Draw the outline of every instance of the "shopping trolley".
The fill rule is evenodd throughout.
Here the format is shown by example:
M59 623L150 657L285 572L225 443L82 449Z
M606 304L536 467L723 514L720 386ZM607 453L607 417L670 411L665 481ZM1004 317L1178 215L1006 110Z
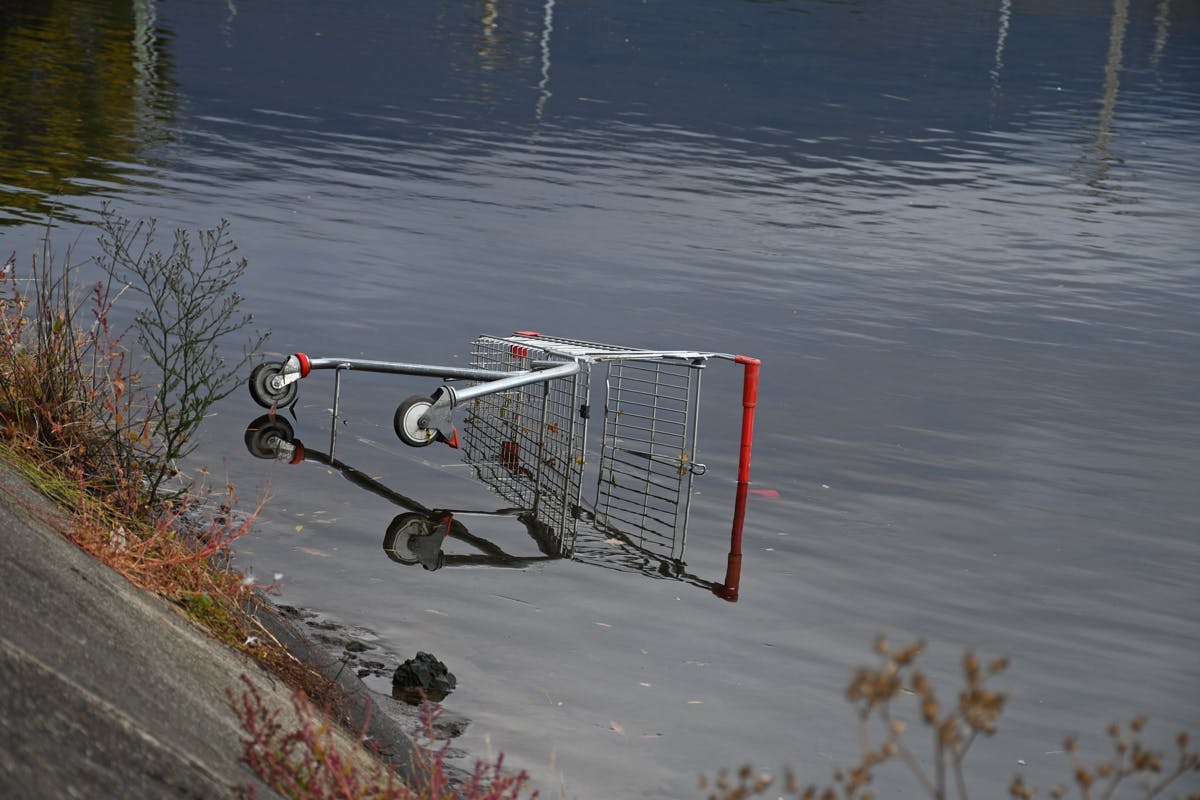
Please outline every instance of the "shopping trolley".
M566 557L574 553L580 519L637 549L681 564L694 480L707 471L696 459L701 375L710 360L730 361L743 367L742 409L736 492L725 581L713 591L730 602L738 600L742 537L747 499L760 361L747 356L697 351L659 351L606 345L521 331L506 337L483 335L474 340L470 368L344 358L313 358L298 352L281 361L258 364L249 377L249 390L256 403L273 410L296 404L299 381L317 370L334 370L333 418L338 418L342 373L351 370L441 378L443 382L431 395L414 395L400 402L393 416L393 427L401 442L419 448L438 441L463 450L478 477L515 505L531 508L538 518L560 532ZM593 383L603 386L602 421L596 462L589 460ZM462 413L462 438L453 420L455 411ZM595 494L584 498L585 483L595 482ZM332 426L330 450L335 448L336 425Z

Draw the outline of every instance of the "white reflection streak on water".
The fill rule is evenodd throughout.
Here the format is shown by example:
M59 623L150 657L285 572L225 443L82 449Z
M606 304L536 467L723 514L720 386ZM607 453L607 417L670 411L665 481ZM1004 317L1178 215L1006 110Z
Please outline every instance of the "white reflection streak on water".
M226 4L227 14L222 24L221 29L223 43L226 48L233 48L233 25L235 20L238 15L238 10L234 0L226 0Z
M541 79L538 85L539 95L535 111L535 119L539 124L542 120L545 107L551 95L549 88L551 61L551 55L550 42L553 29L553 16L555 0L546 0L543 24L543 29L540 41L541 55Z
M1000 89L1000 79L1004 63L1004 52L1010 24L1011 14L1011 0L1002 0L999 12L999 26L993 67L990 72L993 94L998 94Z
M137 104L136 117L145 124L149 123L158 104L156 96L158 61L156 34L157 15L156 0L143 0L134 4L134 19L132 49L135 55L134 68L136 74L134 95Z
M1114 0L1108 48L1105 67L1103 91L1098 130L1095 145L1097 153L1097 171L1093 186L1107 179L1109 169L1109 147L1120 85L1120 72L1122 67L1124 43L1128 18L1129 0Z
M1160 0L1155 19L1155 32L1154 45L1150 60L1151 68L1157 72L1169 38L1170 16L1170 0Z

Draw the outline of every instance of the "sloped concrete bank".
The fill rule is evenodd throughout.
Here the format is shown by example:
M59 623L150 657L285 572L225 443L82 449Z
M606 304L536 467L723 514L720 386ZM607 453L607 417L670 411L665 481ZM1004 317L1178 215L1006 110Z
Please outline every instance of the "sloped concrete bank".
M16 799L58 797L223 798L236 796L243 787L253 785L258 797L275 797L239 759L242 749L240 727L226 700L229 689L239 694L246 674L269 705L291 711L291 690L244 655L213 640L166 601L141 590L70 543L59 532L67 518L0 461L0 797ZM352 671L339 669L292 622L270 612L261 621L300 658L309 659L334 675L349 695L348 707L361 721L368 692ZM370 734L387 758L400 767L407 764L410 745L400 725L383 714L373 712ZM365 767L370 757L359 749Z

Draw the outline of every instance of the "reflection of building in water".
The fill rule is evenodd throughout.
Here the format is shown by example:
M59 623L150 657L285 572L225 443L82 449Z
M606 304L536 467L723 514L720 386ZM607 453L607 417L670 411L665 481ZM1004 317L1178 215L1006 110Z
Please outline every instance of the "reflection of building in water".
M1076 162L1076 166L1083 174L1083 181L1090 188L1089 197L1105 200L1109 189L1107 182L1114 159L1111 149L1125 48L1129 24L1130 0L1112 0L1109 16L1108 34L1095 134L1090 138L1087 149ZM990 73L994 98L999 94L1007 44L1012 22L1012 0L999 0L997 33L993 64ZM1153 49L1149 57L1150 68L1158 70L1169 37L1171 0L1157 0L1154 20L1155 32Z
M1155 20L1155 32L1154 45L1150 60L1151 69L1158 71L1169 36L1171 0L1159 0Z
M0 162L0 204L9 213L24 213L31 219L46 214L48 197L86 193L93 181L120 181L120 164L136 160L139 149L163 136L164 122L172 113L169 81L170 63L163 39L158 33L155 0L60 0L36 0L18 4L0 3L0 150L5 156Z
M516 4L502 0L479 0L472 17L473 33L467 40L472 48L469 53L459 53L452 62L457 72L469 82L471 99L489 102L507 99L512 81L500 74L506 72L536 74L537 98L534 105L534 118L540 122L550 96L551 37L556 0L546 0L536 15L522 4Z
M1097 134L1094 141L1095 157L1095 169L1088 183L1092 188L1100 189L1108 176L1111 162L1109 148L1120 82L1124 44L1128 20L1129 0L1114 0L1106 60Z
M454 37L449 41L458 52L452 56L451 65L455 72L468 86L468 95L471 99L483 102L491 102L503 99L503 94L507 91L504 73L526 68L530 58L521 44L522 34L519 17L501 0L480 0L471 13L472 35L462 38Z
M234 23L238 15L238 9L234 0L226 0L226 15L221 27L223 44L230 49L233 45L233 29Z
M993 66L990 73L993 95L993 101L1000 90L1002 73L1004 64L1004 53L1010 25L1012 11L1011 0L1001 0L998 18L998 29L997 40L994 52Z
M540 40L541 68L538 90L539 94L535 110L535 120L541 122L548 101L551 95L549 87L551 60L550 39L553 28L553 16L555 4L555 0L545 0L542 31Z

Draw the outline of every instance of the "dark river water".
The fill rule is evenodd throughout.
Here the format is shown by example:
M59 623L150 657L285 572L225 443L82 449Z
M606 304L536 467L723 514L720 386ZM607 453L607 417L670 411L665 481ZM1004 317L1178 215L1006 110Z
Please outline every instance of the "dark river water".
M667 578L621 555L547 561L515 515L456 515L474 540L446 541L446 567L432 572L390 560L380 545L392 520L412 507L494 512L507 506L449 447L405 448L391 431L397 401L438 387L434 379L345 373L336 456L358 479L328 465L330 374L303 381L293 430L316 456L299 465L253 458L242 439L260 410L241 388L217 406L191 467L236 484L245 503L270 495L238 558L261 576L281 572L282 600L359 627L392 665L422 649L437 654L459 678L446 706L473 718L462 745L530 770L551 797L694 797L696 774L723 766L794 767L805 780L824 781L857 751L854 716L842 692L876 634L929 640L928 668L950 699L962 647L1013 659L998 686L1013 693L999 734L970 755L972 782L993 797L1019 767L1043 788L1069 776L1061 739L1076 733L1098 755L1107 722L1145 712L1158 742L1200 724L1200 9L1195 0L615 0L367 0L355 3L255 0L25 1L0 7L0 247L26 264L50 209L81 260L95 250L87 223L106 199L124 213L196 229L225 217L251 266L239 288L258 323L274 332L267 352L467 365L475 336L524 330L637 347L742 353L763 359L740 603L725 603L697 584L722 578L729 542L742 388L740 368L716 361L704 373L697 477L685 554L691 581ZM885 792L918 794L898 766L883 771Z

